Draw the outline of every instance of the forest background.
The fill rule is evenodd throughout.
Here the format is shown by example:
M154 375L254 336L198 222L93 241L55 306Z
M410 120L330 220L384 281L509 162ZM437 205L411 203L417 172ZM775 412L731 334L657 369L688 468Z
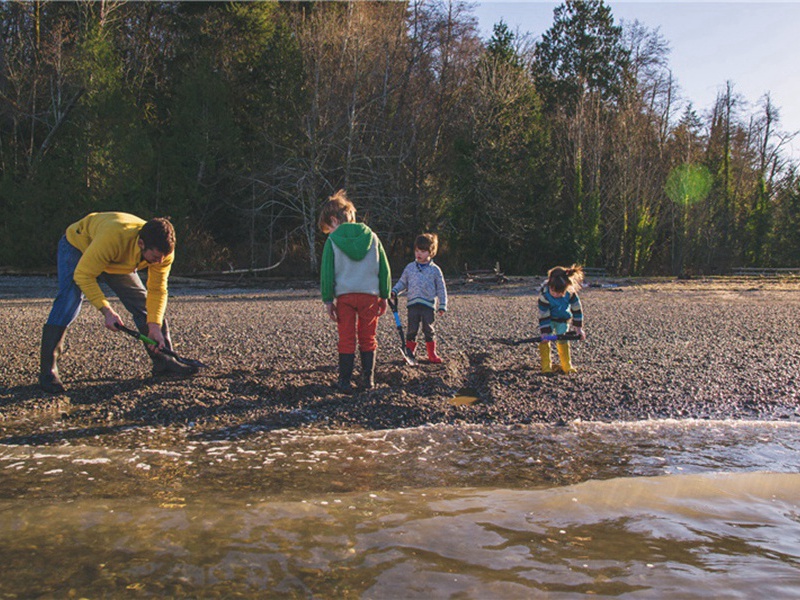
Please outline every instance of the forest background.
M26 269L54 267L56 243L67 225L91 211L120 210L146 217L170 215L178 233L177 274L278 265L270 274L298 276L315 275L324 238L316 227L319 207L334 191L345 187L363 219L378 233L397 272L411 259L413 240L419 232L435 231L441 238L439 264L449 273L501 264L507 274L542 274L549 266L576 262L620 275L725 273L736 267L800 267L800 179L784 148L795 133L781 131L779 112L767 93L748 114L731 81L706 111L680 104L669 66L669 47L658 32L635 22L616 26L611 9L600 0L568 1L555 8L552 26L535 41L498 23L490 40L481 40L470 4L451 0L412 0L408 2L153 2L5 0L0 6L0 265Z

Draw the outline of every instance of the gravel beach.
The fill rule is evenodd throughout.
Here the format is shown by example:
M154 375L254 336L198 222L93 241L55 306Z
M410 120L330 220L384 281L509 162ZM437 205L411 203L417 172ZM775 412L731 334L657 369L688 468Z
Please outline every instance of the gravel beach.
M66 349L58 365L68 391L51 397L36 388L40 334L56 289L54 278L0 275L0 432L6 442L21 439L46 421L55 438L70 431L107 431L130 426L188 426L212 436L256 427L263 430L306 427L358 431L447 423L512 424L668 419L800 420L800 324L792 317L800 312L800 281L794 279L596 280L581 291L588 340L572 343L576 374L541 375L536 344L514 346L502 342L536 335L535 294L540 278L513 278L508 284L469 284L449 280L449 313L436 321L442 365L427 364L421 354L419 367L407 367L400 354L397 332L390 312L380 320L375 389L346 395L333 391L337 362L335 325L327 319L315 282L273 283L269 289L238 288L227 285L172 278L168 311L177 352L210 365L191 379L152 378L147 356L137 341L105 330L95 310L87 304L67 334ZM449 401L465 388L478 400L471 405L454 405ZM118 305L120 315L130 324L130 316ZM405 301L401 298L401 316L405 323Z

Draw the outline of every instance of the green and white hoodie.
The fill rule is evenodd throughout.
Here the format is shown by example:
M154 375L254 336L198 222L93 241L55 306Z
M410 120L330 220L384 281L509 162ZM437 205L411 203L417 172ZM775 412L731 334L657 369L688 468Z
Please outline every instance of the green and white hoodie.
M321 267L321 290L323 302L329 303L339 296L351 293L360 293L378 296L384 299L388 298L391 285L391 271L384 249L377 235L364 223L342 223L329 236L324 246Z

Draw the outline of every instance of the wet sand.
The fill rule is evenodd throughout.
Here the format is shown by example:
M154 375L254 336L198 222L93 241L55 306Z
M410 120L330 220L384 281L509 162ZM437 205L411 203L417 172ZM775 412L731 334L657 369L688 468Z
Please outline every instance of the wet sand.
M36 387L41 329L51 306L56 284L53 278L0 276L0 434L6 443L35 434L46 421L50 439L101 434L132 426L189 426L203 434L306 427L354 431L407 427L441 423L484 423L513 424L666 419L800 420L800 302L800 282L796 279L598 280L582 290L588 340L572 344L573 363L579 371L569 375L542 375L536 345L511 346L501 341L535 336L535 291L540 279L515 277L506 285L480 285L449 281L449 313L436 321L443 365L428 365L418 347L419 367L408 367L401 358L397 333L390 313L381 318L375 389L346 395L333 391L337 362L335 325L326 318L315 282L273 284L265 290L172 278L168 311L177 352L210 365L194 378L152 378L147 356L137 341L105 330L99 314L88 304L68 332L65 352L59 364L67 393L50 397ZM479 399L471 405L455 406L449 401L466 387ZM130 325L129 314L117 309Z

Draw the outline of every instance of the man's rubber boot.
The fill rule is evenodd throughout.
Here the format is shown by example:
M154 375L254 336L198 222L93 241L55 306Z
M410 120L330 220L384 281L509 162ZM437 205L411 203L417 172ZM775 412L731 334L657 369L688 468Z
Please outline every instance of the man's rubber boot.
M185 377L193 375L198 372L198 367L193 365L186 365L178 361L173 357L167 355L162 352L156 352L153 346L149 344L144 344L145 348L153 363L152 372L152 376L171 375L183 376ZM165 344L166 348L171 350L170 346Z
M551 360L551 351L550 342L540 342L538 346L540 355L542 373L548 374L553 372Z
M560 361L561 370L565 373L572 373L578 370L571 365L571 351L569 342L557 342L557 349Z
M426 343L427 354L429 362L435 364L439 364L443 362L441 358L436 354L436 341L430 341Z
M198 373L198 367L193 365L187 365L179 362L173 357L167 355L162 352L156 352L151 345L145 343L145 348L153 363L152 372L152 376L173 375L187 377Z
M169 375L173 375L186 377L193 375L198 372L199 367L191 365L186 365L178 361L173 357L167 355L162 352L155 352L152 345L144 344L145 348L153 363L152 376ZM162 325L161 330L164 340L164 347L169 350L173 350L173 346L168 321L165 319ZM140 329L141 333L148 336L148 331Z
M345 354L339 353L339 373L337 382L334 387L340 391L349 394L352 389L351 379L354 367L355 354Z
M65 389L60 379L57 366L57 361L63 351L63 342L66 330L65 326L45 324L43 328L42 335L40 358L40 363L39 386L44 391L52 394L63 393Z
M360 352L362 369L363 387L366 389L372 389L375 385L374 375L375 367L375 357L376 351Z
M417 346L417 342L408 340L406 342L406 348L408 349L409 353L410 356L413 357Z

